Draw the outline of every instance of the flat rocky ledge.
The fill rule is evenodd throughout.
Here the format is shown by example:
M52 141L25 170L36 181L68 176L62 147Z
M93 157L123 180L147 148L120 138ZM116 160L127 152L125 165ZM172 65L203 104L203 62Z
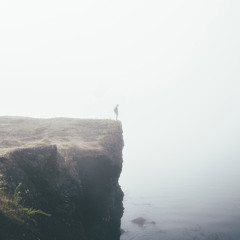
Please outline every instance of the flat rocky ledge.
M0 156L18 149L29 148L44 146L56 145L59 151L63 153L65 150L73 148L82 152L101 154L107 154L111 155L110 151L107 151L111 148L111 152L118 154L122 150L120 145L119 151L118 149L112 149L115 146L119 146L119 144L115 145L115 141L119 141L119 136L122 136L122 129L121 122L112 120L102 119L88 119L66 118L56 118L44 119L21 117L0 117Z

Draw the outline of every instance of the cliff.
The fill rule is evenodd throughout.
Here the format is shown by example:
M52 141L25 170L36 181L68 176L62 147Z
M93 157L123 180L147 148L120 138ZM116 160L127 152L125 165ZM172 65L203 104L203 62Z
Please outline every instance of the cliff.
M122 168L122 154L123 144L122 129L120 121L104 120L92 120L57 118L53 119L38 119L15 117L0 117L0 240L7 240L67 240L109 240L118 240L120 236L120 225L123 212L123 193L118 183L119 178Z

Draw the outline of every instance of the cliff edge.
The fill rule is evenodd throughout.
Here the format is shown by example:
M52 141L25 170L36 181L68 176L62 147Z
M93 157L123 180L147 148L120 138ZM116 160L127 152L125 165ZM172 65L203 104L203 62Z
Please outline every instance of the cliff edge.
M38 119L18 117L0 117L0 240L68 240L120 240L120 225L123 212L123 193L118 183L119 178L122 168L122 152L123 146L122 127L120 121L57 118L53 119Z

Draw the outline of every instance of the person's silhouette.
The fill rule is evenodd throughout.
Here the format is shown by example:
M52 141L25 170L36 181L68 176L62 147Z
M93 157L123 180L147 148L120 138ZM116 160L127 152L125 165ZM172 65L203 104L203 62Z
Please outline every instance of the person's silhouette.
M118 103L114 109L114 111L116 115L116 121L118 118L118 105L119 107Z

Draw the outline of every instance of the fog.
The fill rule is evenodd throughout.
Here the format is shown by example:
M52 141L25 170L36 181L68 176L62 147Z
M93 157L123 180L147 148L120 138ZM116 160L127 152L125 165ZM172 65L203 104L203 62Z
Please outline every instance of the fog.
M125 215L123 219L128 227L130 219L142 215L141 206L131 213L131 202L137 203L142 196L155 199L165 192L177 199L179 191L185 196L186 202L191 202L196 195L206 195L216 202L224 196L233 196L240 187L239 171L240 111L239 107L240 101L239 91L240 87L240 49L239 16L240 2L236 0L204 0L200 1L182 0L161 1L125 0L118 2L106 0L78 1L44 0L39 2L27 0L19 1L13 0L0 2L0 80L1 84L0 105L0 115L15 115L37 117L66 117L115 119L113 108L119 103L119 118L122 122L125 146L123 153L124 161L120 183L125 193ZM157 201L159 205L164 205L160 196ZM239 209L239 201L234 208Z

